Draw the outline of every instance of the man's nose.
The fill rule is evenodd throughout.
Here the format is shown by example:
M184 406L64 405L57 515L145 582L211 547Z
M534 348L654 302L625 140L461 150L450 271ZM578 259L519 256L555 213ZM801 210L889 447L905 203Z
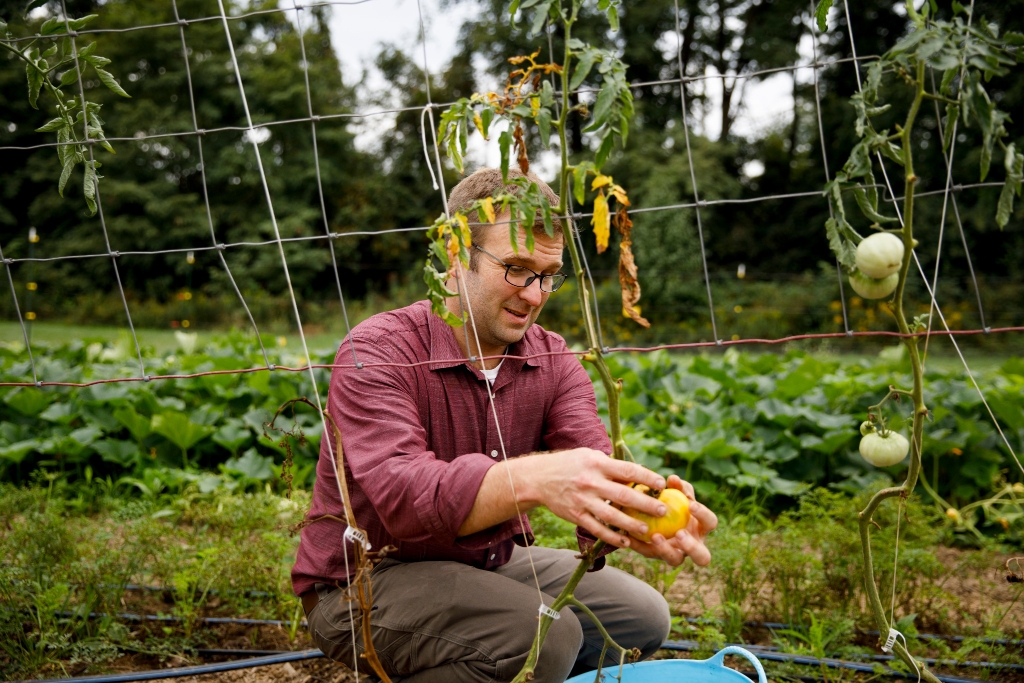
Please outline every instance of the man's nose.
M518 290L519 298L530 305L535 307L541 305L544 295L540 287L540 280L539 278L527 286L523 287Z

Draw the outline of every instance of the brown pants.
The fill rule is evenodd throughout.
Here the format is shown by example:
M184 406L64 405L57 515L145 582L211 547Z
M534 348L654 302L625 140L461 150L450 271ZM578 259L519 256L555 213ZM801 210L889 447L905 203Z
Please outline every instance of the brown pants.
M539 597L527 550L517 546L509 563L490 572L449 561L402 562L386 559L372 573L374 604L371 619L374 647L392 681L407 683L485 683L511 680L523 666L537 630ZM669 608L661 594L635 577L610 567L585 575L574 595L595 613L614 640L625 648L639 647L645 659L658 650L670 630ZM537 683L562 683L567 677L596 669L603 641L597 629L584 614L566 606L549 629L536 672ZM317 584L322 599L308 616L309 630L317 646L330 658L353 667L353 623L340 590L327 593L323 584ZM578 564L572 551L533 547L531 551L545 605L550 605ZM355 646L359 655L364 651L356 609ZM359 673L371 673L365 659L359 659Z

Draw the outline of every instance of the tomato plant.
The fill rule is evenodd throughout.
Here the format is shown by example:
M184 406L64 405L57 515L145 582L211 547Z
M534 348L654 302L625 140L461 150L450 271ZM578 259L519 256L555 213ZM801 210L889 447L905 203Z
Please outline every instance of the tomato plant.
M1006 141L1008 116L995 106L983 85L994 76L1005 75L1021 56L1017 48L1024 44L1024 34L1007 33L1001 37L983 18L975 23L972 11L954 1L952 20L938 19L935 0L925 3L918 12L910 0L905 4L913 30L885 54L869 63L863 87L850 101L856 111L856 133L860 139L842 169L826 187L832 215L825 226L829 244L841 266L851 274L850 282L856 291L869 298L882 298L892 293L891 310L911 360L913 390L905 392L891 387L884 399L869 410L869 423L881 422L881 431L865 434L860 449L865 458L884 466L903 460L909 445L910 461L904 484L879 491L860 514L859 523L869 607L884 640L893 627L882 604L875 581L871 545L872 514L886 498L899 498L901 503L914 491L921 469L924 423L931 413L924 402L924 368L917 333L929 326L921 321L907 322L904 295L914 250L914 202L918 177L914 171L914 126L921 107L926 100L945 105L946 117L942 143L944 151L951 152L956 122L979 126L984 136L980 156L980 179L986 180L996 146L1003 152L1006 175L995 218L1001 229L1008 221L1024 175L1024 156ZM902 168L904 183L901 216L886 215L880 210L874 170L877 166L888 183L885 160ZM896 124L893 131L876 129L872 121L892 108L880 100L882 83L903 84L912 96L902 124ZM914 404L910 440L887 429L878 409L888 400L907 396ZM874 233L865 239L851 226L844 209L843 191L851 192ZM893 644L891 634L888 645L904 662L928 681L939 680L900 643ZM833 0L821 0L816 12L821 29Z

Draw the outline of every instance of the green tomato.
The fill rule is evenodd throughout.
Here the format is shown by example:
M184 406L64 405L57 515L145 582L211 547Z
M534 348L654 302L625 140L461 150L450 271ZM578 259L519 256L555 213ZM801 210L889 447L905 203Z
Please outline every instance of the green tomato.
M877 467L886 467L894 465L902 461L908 454L910 445L908 440L901 434L891 431L884 434L875 432L863 436L859 448L860 453L865 460Z
M849 275L849 282L854 291L860 296L866 299L882 299L887 297L894 292L899 282L899 274L895 273L883 279L875 279L867 276L859 271L855 271Z
M869 421L863 421L860 426L860 432L862 436L866 436L871 433L875 433L876 429L873 423Z
M874 233L866 238L856 247L856 268L870 278L883 279L899 272L903 259L905 251L904 245L901 239L892 233Z

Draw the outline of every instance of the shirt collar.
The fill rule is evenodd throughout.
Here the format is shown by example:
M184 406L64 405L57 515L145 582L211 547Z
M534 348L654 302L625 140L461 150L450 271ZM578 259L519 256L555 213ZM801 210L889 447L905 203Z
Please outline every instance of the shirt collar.
M432 311L428 305L427 311L430 340L430 370L438 370L453 367L464 364L471 369L475 369L463 355L456 341L455 334L465 334L465 328L452 328ZM509 356L528 356L535 351L535 346L529 339L529 331L521 340L510 345L505 354ZM541 366L542 357L528 357L521 360L523 365L537 367ZM511 363L518 362L517 359L505 358Z

